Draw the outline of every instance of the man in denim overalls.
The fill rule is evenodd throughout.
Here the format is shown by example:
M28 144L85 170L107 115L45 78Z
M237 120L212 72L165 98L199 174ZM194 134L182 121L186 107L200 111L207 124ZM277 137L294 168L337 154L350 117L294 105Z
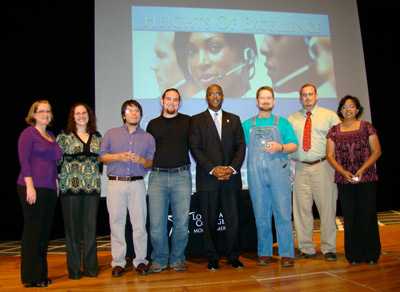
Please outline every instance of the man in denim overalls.
M288 154L297 151L298 141L291 125L285 118L272 115L272 110L275 104L274 92L271 87L265 86L258 89L256 103L259 108L258 115L245 121L243 127L248 148L247 165L249 190L253 206L258 236L258 265L266 265L270 263L273 251L272 216L274 216L281 266L286 267L294 266L294 240L291 219L292 208L291 199L292 184L291 184Z

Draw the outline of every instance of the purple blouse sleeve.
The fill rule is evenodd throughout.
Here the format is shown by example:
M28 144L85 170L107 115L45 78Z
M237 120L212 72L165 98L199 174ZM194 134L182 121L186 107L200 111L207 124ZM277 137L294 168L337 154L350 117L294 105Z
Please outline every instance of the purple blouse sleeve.
M337 125L333 126L332 126L328 133L326 137L326 139L332 139L330 140L335 141L337 129Z
M367 122L365 122L366 124L366 128L368 135L369 136L376 135L377 133L376 129L374 127L371 123Z
M24 177L32 177L32 172L31 168L30 159L32 149L33 141L32 133L30 131L24 130L21 134L18 143L18 148L19 158L21 169L21 175Z

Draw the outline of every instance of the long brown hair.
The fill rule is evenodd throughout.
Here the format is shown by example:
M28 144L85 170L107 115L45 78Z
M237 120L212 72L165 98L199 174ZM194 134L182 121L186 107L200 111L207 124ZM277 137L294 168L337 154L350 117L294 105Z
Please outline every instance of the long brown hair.
M74 104L70 110L67 123L66 131L68 132L72 132L76 133L77 129L75 119L75 111L76 107L81 106L85 107L86 111L88 112L88 116L89 120L87 125L87 129L86 129L89 134L93 133L97 131L97 124L96 117L92 108L86 104L84 103L79 103L81 102Z

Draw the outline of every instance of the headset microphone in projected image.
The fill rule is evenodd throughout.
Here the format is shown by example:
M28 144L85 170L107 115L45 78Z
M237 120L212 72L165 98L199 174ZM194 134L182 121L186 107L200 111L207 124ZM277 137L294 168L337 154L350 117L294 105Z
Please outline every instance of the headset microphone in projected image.
M218 80L220 80L239 70L245 66L251 65L254 64L255 58L254 50L251 48L246 48L244 51L244 63L241 64L235 68L224 74L222 74L218 75ZM251 79L255 74L255 69L256 68L252 67L252 71L249 75L249 79Z
M308 52L312 60L313 61L308 64L289 74L285 77L278 81L274 83L272 87L274 88L278 88L287 82L300 75L306 72L316 65L317 55L316 57L316 52L313 51L313 47L317 39L315 37L311 38L307 37L303 37L305 42L308 47Z
M243 56L243 62L234 68L227 72L222 74L218 74L215 78L217 82L240 70L245 67L249 67L248 70L249 70L249 74L248 78L249 80L254 77L255 73L255 67L253 66L255 61L255 54L253 49L248 47L244 49ZM200 88L203 86L198 82L196 78L193 78L193 76L190 68L188 64L187 69L189 73L189 74ZM175 86L179 86L183 84L186 80L182 80L182 81L176 84Z

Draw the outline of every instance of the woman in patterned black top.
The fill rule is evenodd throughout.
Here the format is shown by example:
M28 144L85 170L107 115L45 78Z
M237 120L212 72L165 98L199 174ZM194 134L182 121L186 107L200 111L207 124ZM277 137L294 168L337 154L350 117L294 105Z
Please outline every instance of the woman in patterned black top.
M60 164L60 197L64 220L66 243L66 250L69 279L80 279L84 275L90 277L96 277L98 267L97 254L96 231L97 216L101 189L101 181L100 176L102 169L102 165L97 158L100 150L101 136L97 131L96 120L93 110L86 104L78 103L71 108L68 120L67 128L58 135L57 141L63 152L63 159ZM83 274L81 270L81 241L83 249Z
M377 264L381 249L376 210L376 185L378 178L375 164L381 154L381 149L376 130L370 122L358 120L364 110L359 101L356 97L348 95L341 99L337 112L342 122L331 128L327 136L327 160L335 170L335 177L334 181L337 185L339 197L345 225L345 255L350 264L355 265L365 262L371 265Z

